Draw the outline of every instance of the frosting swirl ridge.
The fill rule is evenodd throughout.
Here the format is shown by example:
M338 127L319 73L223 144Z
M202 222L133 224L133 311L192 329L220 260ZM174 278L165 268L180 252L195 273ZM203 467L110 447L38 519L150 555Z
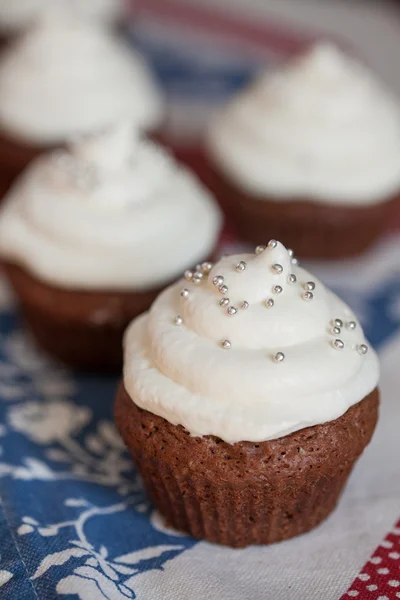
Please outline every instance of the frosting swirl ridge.
M234 183L261 200L272 196L277 201L307 200L311 197L317 203L367 205L385 201L400 190L400 105L397 99L379 83L366 67L330 44L320 44L275 72L264 74L217 115L210 127L208 145L213 158L219 167Z
M321 283L293 262L292 255L278 242L272 241L266 249L258 248L258 253L224 257L214 266L200 264L195 274L187 273L186 279L171 287L161 294L148 313L135 320L126 333L124 383L129 394L138 406L165 418L174 425L181 424L193 435L215 435L230 443L241 441L264 441L282 436L305 427L336 419L371 392L377 384L379 369L375 352L367 347L362 330L350 309Z
M100 23L113 23L122 17L124 11L123 4L123 0L52 0L51 4L46 0L0 0L0 30L8 32L18 32L22 29L31 25L40 17L47 14L49 10L56 9L86 20L93 20Z
M61 144L74 136L95 132L113 124L118 119L130 119L143 129L152 129L159 125L163 117L163 104L160 91L143 58L110 32L82 21L52 12L34 27L10 45L0 61L0 124L5 131L24 140L42 144Z
M143 138L125 123L99 135L84 138L71 145L71 149L43 156L32 164L10 192L0 213L0 253L4 258L26 266L41 279L65 287L89 289L149 289L173 280L189 264L207 256L214 250L221 224L221 215L210 194L185 167L179 165L165 149Z

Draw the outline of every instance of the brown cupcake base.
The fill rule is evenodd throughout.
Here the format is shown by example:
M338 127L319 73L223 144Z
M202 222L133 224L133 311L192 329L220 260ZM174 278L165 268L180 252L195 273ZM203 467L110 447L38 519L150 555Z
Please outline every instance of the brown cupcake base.
M32 160L47 151L55 150L55 146L47 146L30 144L9 136L5 133L0 133L0 202L2 197L6 193L16 179Z
M210 174L210 185L226 214L232 218L239 234L246 240L256 245L272 239L279 239L287 248L292 248L297 256L305 258L339 259L361 254L379 238L387 229L390 222L400 212L400 195L377 205L367 206L354 206L332 205L325 203L316 203L310 198L288 200L284 202L275 197L256 198L238 189L213 169Z
M162 418L137 407L121 384L116 397L115 414L116 423L136 463L150 497L170 525L195 537L234 547L242 547L252 544L268 544L284 540L311 530L325 519L335 507L355 462L371 439L378 417L379 394L377 389L335 421L307 428L278 439L259 443L241 442L231 445L213 436L191 437L182 426L174 426Z
M32 276L25 270L13 264L4 263L4 270L19 301L22 314L35 339L42 348L54 357L72 367L85 370L120 371L122 366L122 339L124 331L133 318L148 309L160 291L159 289L143 292L66 290L52 286Z

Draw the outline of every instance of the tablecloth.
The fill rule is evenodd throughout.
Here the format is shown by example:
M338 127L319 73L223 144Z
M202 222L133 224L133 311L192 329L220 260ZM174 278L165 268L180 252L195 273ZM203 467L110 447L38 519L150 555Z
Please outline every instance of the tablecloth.
M397 597L381 591L383 584L400 597L400 545L400 528L394 526L400 514L400 443L398 432L400 405L397 398L400 382L400 241L395 234L381 243L366 256L343 265L311 265L316 274L338 291L360 316L369 339L379 350L382 362L382 406L379 427L372 443L357 466L336 512L318 530L297 539L269 547L233 550L194 540L167 529L147 499L135 470L112 423L112 404L116 383L116 378L75 375L45 358L34 346L20 324L13 303L3 282L0 289L0 532L1 546L0 569L0 598L6 600L49 600L59 597L84 600L121 600L128 598L151 600L202 600L210 598L225 600L321 600L337 600L348 589L352 596L373 600ZM352 581L371 555L371 561L351 588ZM390 537L383 541L392 526Z
M400 440L399 436L400 342L400 239L394 232L363 257L342 263L310 264L310 268L350 304L362 321L368 338L378 349L382 365L382 405L379 425L372 443L356 467L337 510L320 528L299 538L268 547L233 550L198 541L167 528L146 497L134 467L112 423L112 404L117 378L78 375L48 360L34 345L20 323L15 305L3 280L0 284L0 600L105 600L211 600L335 600L353 598L364 600L391 600L400 596ZM203 52L200 61L197 52L176 54L165 28L160 32L157 22L145 18L134 31L135 42L152 58L161 82L171 97L171 114L176 115L182 131L182 116L192 125L194 116L200 114L199 105L193 110L193 98L207 84L201 106L215 105L243 84L260 64L259 49L246 45L248 52ZM268 36L268 55L273 61L304 40L303 33L274 28ZM235 237L228 234L223 238L223 250L229 251L239 247ZM165 52L165 43L171 43L169 54Z

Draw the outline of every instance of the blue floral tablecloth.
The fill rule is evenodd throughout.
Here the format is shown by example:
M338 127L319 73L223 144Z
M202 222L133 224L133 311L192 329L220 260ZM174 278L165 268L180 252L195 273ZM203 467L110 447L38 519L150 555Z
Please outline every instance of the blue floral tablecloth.
M33 345L21 326L12 300L3 281L0 288L0 553L0 600L51 600L58 597L85 600L124 600L128 598L164 599L163 587L170 579L167 567L200 544L194 540L167 529L147 499L138 476L112 422L112 406L117 380L106 377L76 376L45 358ZM321 277L333 285L360 315L371 342L381 350L400 325L400 243L393 237L370 256L344 265L325 267L313 266ZM228 553L237 558L239 552L199 543L209 549L196 571L196 559L192 564L195 572L177 586L175 599L227 598L274 598L265 587L255 590L247 596L238 589L237 595L225 595L222 587L211 587L210 595L199 594L206 579L204 567L212 568L219 555L226 559ZM250 550L240 551L247 560L252 555ZM287 596L304 600L313 596Z
M0 599L48 599L63 595L85 599L100 598L124 599L135 597L135 575L140 572L161 568L164 563L193 545L195 541L167 532L144 494L136 473L112 422L112 406L116 380L112 378L77 377L48 361L33 347L20 325L12 304L2 301L0 316L0 482L1 501L0 518Z

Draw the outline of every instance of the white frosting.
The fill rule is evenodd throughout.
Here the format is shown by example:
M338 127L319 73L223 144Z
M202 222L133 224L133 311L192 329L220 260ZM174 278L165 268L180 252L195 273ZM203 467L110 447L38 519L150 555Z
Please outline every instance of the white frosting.
M36 27L14 42L2 58L0 64L0 127L17 137L39 144L59 144L76 135L94 132L113 123L118 119L127 117L145 129L152 129L159 125L163 116L163 107L160 92L142 57L105 29L52 14Z
M52 153L35 161L13 188L0 211L0 257L24 266L42 280L63 287L77 289L99 289L146 290L162 285L178 277L187 266L210 255L216 244L221 222L220 213L209 193L183 166L179 166L165 150L149 141L139 140L125 124L111 132L79 142L68 152Z
M323 44L317 46L279 71L265 74L217 115L210 128L208 143L212 158L231 181L259 199L272 196L278 201L306 199L312 197L316 202L337 204L366 205L385 201L392 195L400 191L400 104L375 79L371 72L332 46Z
M124 10L124 0L0 0L0 31L11 33L18 32L27 27L33 24L55 6L81 19L95 21L108 24L116 22L123 16Z
M366 343L359 323L352 332L344 326L339 335L332 335L332 320L338 318L347 323L355 318L352 312L341 300L303 269L293 265L286 249L279 242L274 249L268 249L259 255L225 256L212 270L209 277L200 286L184 280L170 287L159 296L149 312L136 319L128 328L125 337L124 383L128 393L138 406L164 418L174 425L181 424L193 435L215 435L230 443L241 441L262 441L280 437L300 429L336 419L371 392L377 385L379 374L378 358L372 348L365 356L359 353L356 346ZM230 316L220 302L222 295L212 281L216 275L222 275L228 288L229 304L238 308L237 314ZM315 281L314 300L303 300L304 285L311 280ZM242 260L248 264L244 272L236 272L235 265ZM335 349L332 344L337 337L345 343L342 350ZM272 265L277 263L284 267L280 276L273 273ZM273 359L278 352L284 352L285 360L279 363ZM272 287L279 284L284 290L281 294L273 294ZM287 282L290 272L297 276L297 283ZM268 309L264 301L273 297L275 305ZM230 350L221 347L223 339L231 342ZM180 315L183 321L181 325L174 324L175 315ZM183 287L190 291L185 300L180 293ZM239 308L244 300L250 304L247 309Z

